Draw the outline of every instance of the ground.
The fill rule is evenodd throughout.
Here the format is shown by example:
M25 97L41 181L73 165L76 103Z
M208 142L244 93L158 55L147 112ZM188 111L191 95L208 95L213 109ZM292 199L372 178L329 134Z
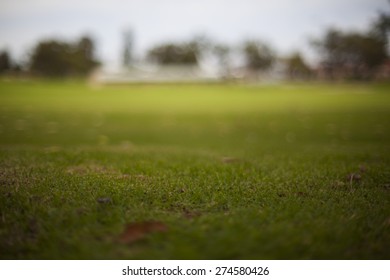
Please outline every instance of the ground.
M0 258L5 259L389 259L390 237L390 84L348 84L204 85L136 85L90 86L80 82L27 81L23 82L1 81L0 86Z

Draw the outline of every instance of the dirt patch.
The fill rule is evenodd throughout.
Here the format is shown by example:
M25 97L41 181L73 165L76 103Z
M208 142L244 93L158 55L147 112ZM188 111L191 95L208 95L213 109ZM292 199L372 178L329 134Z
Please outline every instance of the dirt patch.
M161 222L157 221L143 221L145 222L141 222L131 223L126 225L123 231L118 238L118 241L125 244L130 244L140 240L143 239L150 234L158 232L166 232L168 229L167 225Z
M14 168L10 167L3 167L5 168L0 168L0 187L13 187L17 188L23 186L29 186L33 184L38 181L38 178L30 175L30 172L26 172L24 169L20 169L17 167Z
M221 160L221 162L227 164L231 164L240 162L241 161L237 158L233 157L222 157Z
M112 168L100 165L94 164L85 164L87 165L83 165L71 166L66 169L66 173L73 175L88 175L93 174L112 175L121 176L121 174L119 171Z

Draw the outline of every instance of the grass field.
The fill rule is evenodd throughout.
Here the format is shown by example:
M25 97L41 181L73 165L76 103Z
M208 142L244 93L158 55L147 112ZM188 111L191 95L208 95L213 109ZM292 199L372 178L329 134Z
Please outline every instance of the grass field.
M5 259L390 259L390 84L304 84L255 86L233 85L122 85L93 88L81 83L61 82L0 82L0 258Z

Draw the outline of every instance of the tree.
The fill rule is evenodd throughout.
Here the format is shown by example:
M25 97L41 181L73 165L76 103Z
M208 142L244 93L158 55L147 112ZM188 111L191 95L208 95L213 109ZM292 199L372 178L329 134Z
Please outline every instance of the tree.
M94 44L91 38L87 36L83 36L79 41L76 48L79 53L81 57L79 58L85 60L86 62L90 62L94 61Z
M80 76L86 75L100 63L94 58L94 44L91 38L84 36L77 42L73 44L70 43L52 40L39 42L33 51L30 64L30 69L33 73L44 76L51 77Z
M84 36L72 47L74 48L73 63L72 71L77 75L86 75L97 66L100 64L95 58L95 45L92 39L88 36Z
M287 74L290 79L307 79L311 77L312 71L305 61L304 60L302 56L299 52L295 52L286 59L286 65L287 69L286 70Z
M249 41L245 43L243 48L246 61L246 66L251 70L265 70L269 69L272 65L274 61L275 57L274 53L270 47L263 43L254 41Z
M198 63L198 56L200 52L198 47L195 42L191 42L187 43L178 44L172 43L167 43L159 45L149 50L146 56L151 60L163 65L176 64L194 65Z
M387 59L386 42L370 33L344 32L334 29L329 29L322 40L318 40L315 44L322 58L322 64L327 76L331 78L339 77L344 78L356 78L354 79L370 78L374 73L376 68L382 64Z
M371 35L379 40L383 42L384 45L386 45L386 49L389 55L389 45L390 25L390 14L387 14L383 12L379 14L377 19L373 22L371 29Z
M390 14L382 12L378 16L373 22L370 29L366 32L345 32L335 29L331 29L326 32L323 38L314 42L315 48L316 46L322 59L322 67L324 74L330 78L350 78L359 79L372 78L389 57L389 43L390 21Z
M12 68L10 56L7 51L2 51L0 54L0 74L2 74L8 71Z
M65 43L54 41L46 41L38 43L38 44L33 52L31 59L31 69L34 73L46 76L52 77L69 75L71 69L69 58L71 51L70 47Z

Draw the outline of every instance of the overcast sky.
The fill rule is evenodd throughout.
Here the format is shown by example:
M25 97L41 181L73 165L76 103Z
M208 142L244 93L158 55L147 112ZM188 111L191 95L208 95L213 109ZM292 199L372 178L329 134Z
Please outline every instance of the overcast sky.
M230 44L235 44L246 39L255 38L265 40L277 49L279 53L285 54L290 50L300 49L308 53L308 38L321 36L326 28L333 26L345 29L365 29L379 11L390 11L390 3L385 0L192 0L29 0L0 0L0 49L7 49L13 57L20 57L27 54L38 40L50 38L67 39L75 39L84 34L91 34L97 43L99 57L105 62L111 63L119 60L120 55L123 31L130 28L134 31L136 51L140 54L149 47L158 42L170 40L184 40L198 34L205 34L216 40Z

